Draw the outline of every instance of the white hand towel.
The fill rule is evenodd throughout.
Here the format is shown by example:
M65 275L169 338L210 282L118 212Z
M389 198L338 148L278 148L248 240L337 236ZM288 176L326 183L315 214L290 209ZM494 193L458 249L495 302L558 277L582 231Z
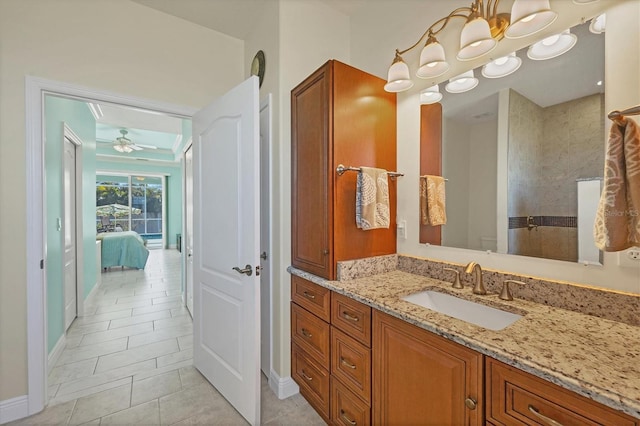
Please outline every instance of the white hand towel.
M358 173L356 195L356 224L358 228L365 230L384 228L389 228L390 222L388 175L386 170L382 169L366 167L361 167L361 171Z
M595 243L599 249L610 252L623 250L635 246L640 246L640 127L631 119L626 119L625 126L620 126L615 123L611 127L605 160L604 185L599 204L594 227Z

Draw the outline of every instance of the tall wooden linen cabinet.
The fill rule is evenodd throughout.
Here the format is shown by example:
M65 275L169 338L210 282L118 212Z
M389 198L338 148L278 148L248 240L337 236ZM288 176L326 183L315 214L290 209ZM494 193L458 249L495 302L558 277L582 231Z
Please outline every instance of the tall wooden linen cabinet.
M331 59L291 91L292 123L292 266L327 279L336 279L336 262L341 261L396 253L396 181L389 179L390 217L390 228L365 231L356 228L355 215L356 183L357 172L347 172L340 176L335 172L338 165L358 167L367 166L396 171L396 94L384 92L384 80L337 61Z
M355 218L356 186L357 172L349 171L340 176L336 171L339 164L355 167L366 166L396 171L396 94L384 92L384 80L331 59L291 91L292 118L292 266L330 280L336 279L336 263L340 261L396 253L396 181L389 179L390 228L364 231L357 228ZM292 376L299 385L301 393L328 423L350 425L371 423L371 308L293 275L291 308L292 362Z

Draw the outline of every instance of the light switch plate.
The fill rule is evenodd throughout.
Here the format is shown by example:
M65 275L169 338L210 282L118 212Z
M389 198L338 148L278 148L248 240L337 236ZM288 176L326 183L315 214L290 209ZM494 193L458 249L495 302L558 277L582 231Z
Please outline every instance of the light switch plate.
M397 237L400 239L407 239L407 229L406 231L407 221L405 220L401 220L397 222Z

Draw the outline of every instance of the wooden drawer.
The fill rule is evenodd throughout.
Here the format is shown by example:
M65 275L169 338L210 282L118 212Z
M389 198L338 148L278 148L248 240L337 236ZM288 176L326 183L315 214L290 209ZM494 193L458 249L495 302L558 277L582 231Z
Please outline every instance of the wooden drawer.
M364 400L367 404L371 404L371 350L360 343L334 327L331 327L331 374L338 378L342 383L358 396Z
M528 425L555 424L541 416L543 416L565 426L576 425L606 425L625 426L638 425L637 421L630 417L544 380L493 359L486 357L486 371L487 419L497 425Z
M297 276L292 276L291 287L291 295L292 301L296 302L299 306L303 307L327 322L330 322L330 311L331 307L330 302L330 290Z
M330 350L329 352L330 330L330 325L297 305L293 302L291 305L291 326L292 340L297 344L319 363L324 368L329 370Z
M336 327L362 343L368 347L371 347L371 308L346 296L333 292L331 299L331 323Z
M323 418L325 421L329 422L329 410L330 406L329 389L329 372L318 364L302 349L294 343L292 343L292 377L300 387L300 392L305 398Z
M338 380L332 376L331 379L331 420L333 425L355 426L366 425L371 425L370 407L363 401L348 389Z

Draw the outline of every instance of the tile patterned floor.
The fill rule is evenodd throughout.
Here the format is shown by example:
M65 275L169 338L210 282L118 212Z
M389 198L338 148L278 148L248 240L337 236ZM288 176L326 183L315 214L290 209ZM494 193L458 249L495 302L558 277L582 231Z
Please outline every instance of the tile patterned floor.
M113 269L102 274L102 283L91 303L85 306L85 315L76 319L68 331L66 348L48 377L49 404L45 410L33 416L11 423L13 425L134 425L245 425L245 421L225 399L200 374L192 365L193 346L191 317L182 305L180 290L180 256L176 250L151 250L145 271ZM300 395L279 401L262 377L262 423L266 425L324 425L323 421Z

